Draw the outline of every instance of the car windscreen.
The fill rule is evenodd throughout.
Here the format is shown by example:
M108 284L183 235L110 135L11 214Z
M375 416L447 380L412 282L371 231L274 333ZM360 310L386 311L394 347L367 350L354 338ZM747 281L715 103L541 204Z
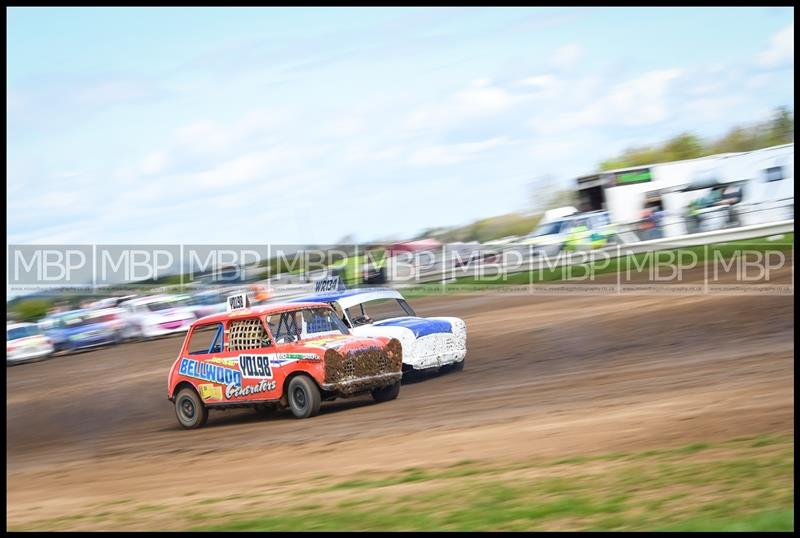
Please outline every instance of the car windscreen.
M534 231L531 235L531 237L536 237L555 234L559 233L561 226L564 221L555 221L543 224Z
M305 336L311 336L323 333L329 333L348 334L349 332L347 328L332 309L323 308L302 309L302 314Z
M218 295L210 294L204 295L198 295L191 298L189 302L194 305L202 305L207 306L214 305L226 302L226 298L222 296Z
M109 314L94 315L89 318L90 323L104 323L116 321L118 318L118 314L107 313Z
M591 224L593 228L597 228L608 225L610 224L610 220L608 214L598 214L593 216L591 220Z
M150 311L155 312L169 309L181 307L185 305L184 301L180 300L172 300L170 301L163 301L148 303L145 307Z
M276 314L268 315L266 321L272 335L277 343L285 343L293 341L299 338L312 338L318 335L331 334L349 334L349 330L333 309L325 308L309 308Z
M365 302L347 309L348 318L349 318L354 327L388 319L400 317L415 316L415 313L405 300L393 298L388 299L377 299Z
M82 326L94 323L88 315L80 314L76 314L74 315L69 315L61 318L59 325L63 328L67 328L68 329Z
M33 326L25 326L21 327L18 327L7 330L7 341L33 336L40 334L37 327Z

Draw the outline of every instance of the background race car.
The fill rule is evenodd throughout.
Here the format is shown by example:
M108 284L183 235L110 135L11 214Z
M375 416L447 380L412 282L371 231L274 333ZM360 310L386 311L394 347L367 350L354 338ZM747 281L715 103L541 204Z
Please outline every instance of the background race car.
M120 307L126 310L126 319L125 338L130 339L158 337L180 332L185 332L196 318L192 308L180 297L164 295L156 295L134 299L121 303Z
M54 347L51 339L42 333L38 326L32 323L14 323L7 325L7 365L20 362L44 358L52 355L54 351Z
M48 317L40 322L40 327L53 342L56 351L76 351L92 347L112 344L118 342L121 336L121 325L119 315L114 313L116 309L89 310L79 309L56 314Z

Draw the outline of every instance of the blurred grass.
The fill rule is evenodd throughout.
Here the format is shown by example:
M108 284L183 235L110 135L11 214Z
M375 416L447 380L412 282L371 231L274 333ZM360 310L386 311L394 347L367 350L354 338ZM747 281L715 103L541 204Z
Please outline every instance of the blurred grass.
M589 282L584 276L610 274L630 270L631 274L646 273L655 265L679 262L685 265L695 259L698 265L708 262L729 261L735 254L747 251L748 261L755 262L751 257L757 252L763 254L767 252L779 251L784 252L793 248L793 233L787 233L778 239L770 241L765 238L719 243L681 248L660 250L656 256L651 253L643 253L605 260L601 258L594 262L590 259L573 269L573 274L583 282ZM503 279L490 280L477 278L471 276L458 278L454 281L455 286L484 285L522 285L565 280L565 270L559 267L509 274ZM429 288L428 293L442 293L442 284L429 284L417 290L417 296L423 294L425 287ZM735 265L730 270L737 270ZM551 262L556 262L554 257Z
M293 507L278 503L282 508L259 513L222 514L208 519L193 530L301 531L314 530L394 531L409 530L457 531L586 530L756 531L790 531L794 529L793 508L793 439L779 436L737 440L719 444L695 443L676 448L635 453L619 453L504 466L485 466L472 462L441 469L408 469L399 474L373 478L363 477L340 481L303 492L304 505Z
M407 468L400 472L342 477L320 476L300 482L269 484L270 489L251 488L243 493L193 499L171 506L155 504L155 498L143 503L109 501L86 513L39 520L8 530L141 529L171 529L201 531L412 531L416 530L455 531L595 530L600 531L794 531L794 446L792 434L733 439L718 443L698 442L676 447L635 452L618 452L544 460L540 459L499 464L468 460L441 467ZM221 490L216 495L234 492Z
M443 230L427 230L418 235L417 239L433 237L440 241L447 243L452 242L466 242L477 241L481 243L511 236L526 236L535 229L543 217L543 213L527 214L512 213L478 220L465 226L451 228Z
M589 285L595 283L590 277L629 271L631 276L638 274L647 274L654 265L663 264L668 270L668 260L689 260L688 256L695 255L698 268L707 262L717 264L720 277L730 272L734 274L738 267L732 258L737 252L748 251L746 261L755 264L758 251L762 254L780 251L787 257L787 264L791 255L788 251L793 249L793 233L788 233L773 241L766 238L712 244L676 249L659 250L658 259L644 253L595 262L589 260L574 267L571 273L561 268L555 268L511 273L496 279L493 273L489 273L491 279L483 279L470 276L461 277L445 282L430 282L406 287L401 290L406 298L418 298L430 296L437 296L449 293L466 293L509 286L527 286L533 284L549 282L571 282L568 277L572 274L577 280L571 281ZM767 280L760 280L756 283L763 284ZM713 272L709 275L713 280Z

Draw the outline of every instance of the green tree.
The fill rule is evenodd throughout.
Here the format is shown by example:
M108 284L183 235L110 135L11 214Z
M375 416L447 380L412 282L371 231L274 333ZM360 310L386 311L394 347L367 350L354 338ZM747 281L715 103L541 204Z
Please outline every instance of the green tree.
M665 159L669 161L691 159L703 156L705 149L701 140L695 135L688 133L683 133L668 141L664 146L662 154Z
M52 306L52 301L44 299L25 299L18 302L12 307L13 311L16 315L15 317L22 321L32 322L41 318L44 317Z
M713 153L719 153L738 152L751 151L759 146L757 133L754 129L748 130L741 127L736 127L731 130L722 138L713 145Z
M628 148L621 155L601 161L597 167L601 171L695 158L721 153L749 151L794 142L794 124L793 113L786 107L778 107L770 119L751 126L736 126L719 139L707 143L691 133L683 133L659 145Z
M780 107L775 112L767 130L766 137L766 143L768 146L784 144L793 142L794 128L793 116L786 107Z

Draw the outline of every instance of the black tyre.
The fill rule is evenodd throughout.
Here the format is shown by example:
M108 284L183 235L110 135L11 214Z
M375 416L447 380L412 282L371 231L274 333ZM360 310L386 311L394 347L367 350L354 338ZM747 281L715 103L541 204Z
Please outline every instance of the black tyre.
M183 388L178 393L175 400L176 415L181 426L186 429L195 429L201 427L206 423L208 416L208 411L197 393L192 388Z
M383 402L393 400L397 398L399 394L400 388L400 383L399 382L377 389L373 390L372 393L373 398L378 402Z
M442 373L446 373L460 371L464 369L466 358L465 358L460 361L455 363L452 363L442 367L440 370Z
M291 380L288 387L288 400L290 409L296 418L309 418L318 414L321 403L321 395L318 387L308 376L300 375Z

